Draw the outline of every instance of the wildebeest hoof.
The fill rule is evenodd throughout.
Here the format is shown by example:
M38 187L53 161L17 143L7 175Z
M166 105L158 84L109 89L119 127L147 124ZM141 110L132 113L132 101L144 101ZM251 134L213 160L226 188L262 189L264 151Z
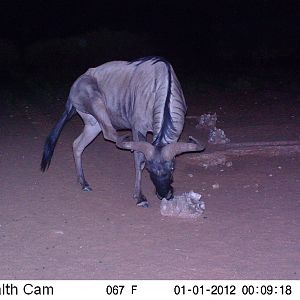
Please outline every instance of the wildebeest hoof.
M147 200L139 202L138 201L136 205L139 207L148 208L149 206L149 204Z
M137 200L137 204L135 204L139 207L148 208L149 206L149 204L147 200L144 195L139 194L141 195L137 196L135 196L133 197Z
M89 191L87 192L92 191L92 188L90 186L86 186L82 187L83 192L84 191Z

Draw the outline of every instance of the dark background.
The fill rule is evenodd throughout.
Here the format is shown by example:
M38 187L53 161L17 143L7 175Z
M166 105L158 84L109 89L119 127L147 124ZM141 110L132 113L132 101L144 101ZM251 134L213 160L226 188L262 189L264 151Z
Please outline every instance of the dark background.
M61 1L0 0L0 221L0 279L198 279L232 279L299 280L299 241L300 187L299 150L300 129L299 42L299 1L275 0L144 1L116 0L100 1ZM83 157L84 170L95 191L91 193L81 193L76 181L72 153L72 143L84 127L78 115L65 126L57 145L48 174L41 175L40 164L44 142L51 129L61 116L72 82L88 68L115 59L127 60L145 55L162 55L171 62L182 85L188 108L182 141L187 141L189 136L193 136L208 146L203 155L208 154L205 168L201 167L202 154L186 154L178 157L174 185L176 195L192 190L199 192L207 205L205 215L198 221L159 216L159 201L155 196L154 188L145 172L143 174L143 189L151 204L149 211L135 210L132 195L134 183L134 164L130 153L117 150L112 143L104 142L102 136L89 146ZM209 113L217 113L217 135L224 140L223 129L231 142L228 147L235 143L266 143L285 141L287 146L262 147L235 148L239 156L224 155L222 151L214 153L210 148L206 134L198 125L200 116ZM248 152L258 155L242 156Z
M140 56L155 55L163 56L171 62L183 83L192 82L196 85L198 81L212 81L225 86L228 80L235 80L247 77L256 77L257 81L278 78L283 82L287 78L297 79L300 62L300 8L298 1L256 0L247 1L229 0L219 1L215 0L205 1L118 1L114 0L96 1L41 1L1 1L0 36L0 48L1 82L7 86L7 82L27 82L33 77L64 80L68 84L88 68L112 60L129 60Z

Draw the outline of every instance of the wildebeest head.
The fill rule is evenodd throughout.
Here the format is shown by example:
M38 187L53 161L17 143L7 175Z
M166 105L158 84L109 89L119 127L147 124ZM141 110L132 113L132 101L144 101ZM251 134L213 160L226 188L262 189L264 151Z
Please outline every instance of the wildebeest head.
M169 144L162 146L155 146L150 143L143 141L137 142L129 141L129 135L127 135L119 138L116 144L118 148L137 151L143 153L146 159L145 163L146 169L150 172L150 177L156 189L156 194L159 199L165 198L168 200L173 198L173 187L172 189L173 174L175 167L175 156L185 152L203 151L206 148L201 144L194 138L190 136L189 138L189 142L186 143L182 142L177 142Z

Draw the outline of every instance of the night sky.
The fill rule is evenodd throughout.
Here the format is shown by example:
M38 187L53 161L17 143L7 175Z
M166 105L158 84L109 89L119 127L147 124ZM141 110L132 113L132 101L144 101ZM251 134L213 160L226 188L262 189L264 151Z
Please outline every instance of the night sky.
M248 59L258 54L266 57L271 64L299 65L300 35L300 8L299 1L258 0L248 1L235 0L185 1L176 2L168 1L118 1L114 0L84 1L1 1L0 37L14 42L22 48L38 41L53 38L64 38L98 30L102 28L119 31L121 30L135 34L145 34L155 45L156 53L148 54L161 54L174 61L182 62L188 59L193 60L195 65L208 64L216 64L229 58L230 63L245 65L253 63Z

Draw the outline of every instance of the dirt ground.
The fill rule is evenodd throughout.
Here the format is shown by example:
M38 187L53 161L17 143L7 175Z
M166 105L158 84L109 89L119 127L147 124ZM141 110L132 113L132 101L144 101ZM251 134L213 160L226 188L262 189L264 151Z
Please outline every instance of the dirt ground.
M55 112L45 108L43 112L32 107L6 115L1 115L0 156L0 177L1 181L0 208L0 279L300 279L300 154L277 157L238 157L232 160L232 166L201 167L189 157L202 154L186 154L178 157L174 181L174 187L177 194L192 190L201 194L207 209L200 219L190 220L161 216L157 197L146 171L143 175L143 190L151 205L148 209L138 208L132 198L134 179L133 155L129 152L118 150L113 143L107 142L100 136L84 152L84 168L87 179L93 188L93 192L82 192L76 181L71 145L75 137L81 132L82 124L79 117L75 117L66 125L58 142L50 168L44 175L40 172L39 167L44 140L62 111L61 104ZM199 116L204 113L214 112L218 114L218 127L223 129L232 142L291 140L300 139L300 96L285 92L265 90L260 92L255 91L239 92L214 91L187 98L189 116ZM191 135L197 138L196 119L188 119L181 139Z

